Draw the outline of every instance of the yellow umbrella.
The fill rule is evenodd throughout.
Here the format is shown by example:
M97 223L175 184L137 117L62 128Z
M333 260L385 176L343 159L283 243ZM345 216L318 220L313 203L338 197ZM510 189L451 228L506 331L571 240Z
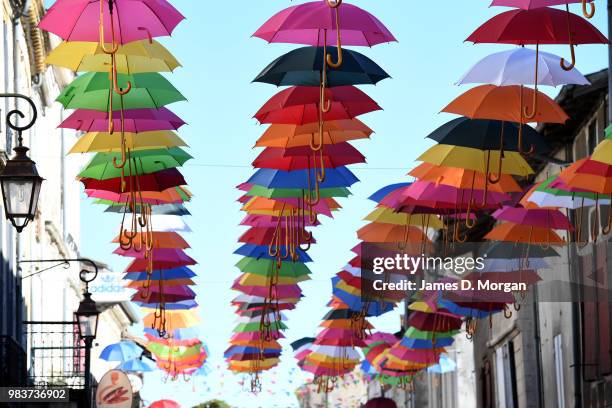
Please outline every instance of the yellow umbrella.
M121 45L115 55L118 73L127 74L155 72L167 72L172 71L181 65L168 50L156 41L141 40ZM108 72L111 67L111 56L103 52L98 42L63 42L50 53L46 59L45 63L67 68L73 71Z
M428 226L431 228L442 229L444 226L438 218L434 216L426 217L428 216L415 215L404 213L396 213L393 209L384 207L379 207L365 217L365 220L385 224L402 225L406 225L423 227Z
M598 145L595 149L591 158L596 161L612 165L612 139L606 139Z
M130 133L124 133L125 138L126 148L133 150L157 149L164 148L175 147L179 146L183 147L188 146L177 134L171 131L151 131L153 132ZM112 134L105 132L89 132L80 138L71 149L68 153L107 152L121 152L121 132L116 132Z
M267 286L271 284L272 277L259 275L258 274L244 273L240 278L240 284L244 286ZM289 285L306 281L311 279L306 275L298 277L288 276L279 276L275 281L280 285Z
M420 156L417 160L441 166L462 168L476 171L484 173L495 173L499 167L500 151L489 151L451 145L439 144L432 147ZM502 163L502 173L522 176L526 176L534 173L532 168L518 152L510 151L505 151Z
M166 326L166 330L171 331L178 329L193 327L199 324L201 320L197 313L197 309L189 309L191 310L168 311L165 312ZM153 327L157 324L159 324L159 317L155 319L155 311L152 311L144 317L144 323L145 327ZM143 311L153 310L151 309L143 308Z

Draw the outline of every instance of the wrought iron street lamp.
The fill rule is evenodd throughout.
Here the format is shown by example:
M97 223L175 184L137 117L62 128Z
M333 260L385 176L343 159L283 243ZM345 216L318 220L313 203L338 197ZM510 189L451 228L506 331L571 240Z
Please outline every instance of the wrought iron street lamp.
M2 191L4 207L6 217L16 229L20 233L35 216L37 208L39 195L43 179L38 173L35 162L27 156L28 148L23 145L22 132L32 127L37 119L37 112L35 104L29 97L19 94L0 94L0 97L8 97L24 99L28 102L32 110L32 118L24 127L12 122L14 115L24 118L24 114L18 109L11 110L6 116L6 122L8 127L17 132L18 145L14 148L15 156L6 162L5 166L0 175L0 183Z
M97 335L98 320L100 312L97 308L95 301L91 298L91 294L89 290L89 283L93 281L98 275L97 265L94 264L95 268L92 278L87 276L92 271L82 270L79 275L80 279L85 283L85 288L83 297L76 312L74 313L76 322L78 323L78 330L79 338L83 340L85 344L85 384L86 400L87 408L91 406L92 397L91 380L91 350L93 342Z

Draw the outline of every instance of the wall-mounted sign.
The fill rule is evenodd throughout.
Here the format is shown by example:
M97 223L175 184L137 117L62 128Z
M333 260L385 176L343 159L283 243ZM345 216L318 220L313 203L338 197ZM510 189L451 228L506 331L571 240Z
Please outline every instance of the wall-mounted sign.
M98 274L98 277L90 284L89 288L94 301L106 303L129 301L133 291L124 287L125 281L122 280L122 274L119 273L103 272Z
M131 408L133 396L132 386L128 377L125 373L119 370L109 370L102 378L97 388L96 397L96 408Z

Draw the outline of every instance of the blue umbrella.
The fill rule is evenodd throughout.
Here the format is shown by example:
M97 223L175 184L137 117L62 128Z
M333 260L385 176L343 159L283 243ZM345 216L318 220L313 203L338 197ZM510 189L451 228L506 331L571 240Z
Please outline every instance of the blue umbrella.
M105 347L100 354L99 358L108 361L116 361L123 362L137 358L138 358L142 355L143 349L131 341L122 341L118 343L111 344Z
M194 308L198 306L197 302L193 300L188 300L184 301L169 303L165 303L166 310L186 310ZM142 307L153 308L159 308L160 304L158 303L148 303L136 301L132 302Z
M337 283L341 280L338 276L332 278L333 290L333 295L340 299L344 303L353 311L360 312L362 311L364 304L362 296L356 296L336 287ZM394 304L389 302L385 302L373 301L368 304L367 313L368 317L375 316L379 316L393 310Z
M451 372L455 371L457 366L454 361L444 354L443 353L440 357L438 364L428 367L427 370L429 373L433 373L442 374Z
M191 278L197 276L192 270L186 267L178 268L160 271L155 269L151 275L151 280L167 280L176 279ZM145 272L130 272L126 273L123 279L127 280L138 281L149 280L149 275Z
M148 359L144 359L137 358L133 359L123 362L116 368L125 372L150 372L155 370L156 366Z
M411 185L413 183L395 183L397 184L392 184L382 188L370 196L369 199L378 203L383 200L386 196L400 188L407 187Z
M309 170L307 169L301 170L287 171L272 169L258 169L246 183L258 185L268 188L295 188L308 189L313 187L308 185L308 173L310 170L310 179L313 186L317 171L313 169ZM324 182L319 184L321 188L349 187L360 180L347 168L343 166L332 169L326 169L326 177Z
M401 345L408 348L415 349L428 349L448 347L454 343L454 339L452 337L444 338L436 338L435 343L428 339L418 339L403 337L401 341Z
M261 246L250 244L245 244L236 250L233 254L241 255L245 257L249 257L259 259L276 259L276 256L269 256L269 246ZM299 249L296 249L298 256L297 262L305 263L312 262L312 260L307 253ZM280 246L282 247L284 253L284 246Z

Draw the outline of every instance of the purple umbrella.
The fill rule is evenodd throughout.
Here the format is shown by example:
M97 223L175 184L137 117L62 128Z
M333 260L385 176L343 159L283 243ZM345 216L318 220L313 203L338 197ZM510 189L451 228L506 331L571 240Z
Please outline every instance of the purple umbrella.
M130 109L124 111L124 132L135 133L163 130L177 130L186 123L183 120L166 108L158 109ZM99 111L84 109L79 109L75 111L58 126L61 128L67 128L87 132L108 132L108 113ZM114 117L114 129L121 129L121 121L119 117Z

